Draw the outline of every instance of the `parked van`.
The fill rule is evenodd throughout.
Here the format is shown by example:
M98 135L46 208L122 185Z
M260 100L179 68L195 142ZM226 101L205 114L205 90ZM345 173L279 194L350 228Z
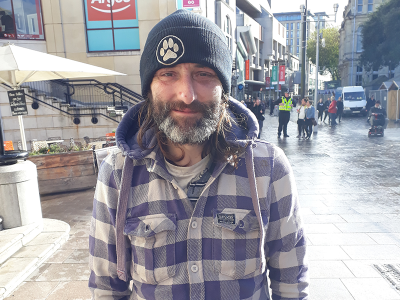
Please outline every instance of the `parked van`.
M343 100L344 107L344 111L343 113L347 115L354 114L361 114L366 115L366 113L365 109L367 100L366 101L366 96L364 90L362 86L349 86L347 87L343 87L341 92L341 96Z

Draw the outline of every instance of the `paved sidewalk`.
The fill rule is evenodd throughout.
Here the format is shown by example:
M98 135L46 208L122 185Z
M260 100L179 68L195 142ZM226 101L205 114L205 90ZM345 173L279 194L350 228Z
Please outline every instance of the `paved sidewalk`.
M392 128L386 129L384 138L367 139L368 126L362 118L347 118L336 128L330 128L326 125L320 126L318 135L308 141L296 139L296 124L292 122L288 125L290 138L277 140L277 118L266 116L262 138L278 145L284 150L292 164L297 183L306 231L308 236L311 283L311 299L316 300L395 300L400 299L400 294L373 268L373 264L400 264L400 128ZM71 235L67 243L7 299L22 299L26 300L41 299L73 300L90 298L87 282L89 274L88 267L88 235L94 190L89 190L84 192L51 196L42 198L43 217L62 220L71 225Z

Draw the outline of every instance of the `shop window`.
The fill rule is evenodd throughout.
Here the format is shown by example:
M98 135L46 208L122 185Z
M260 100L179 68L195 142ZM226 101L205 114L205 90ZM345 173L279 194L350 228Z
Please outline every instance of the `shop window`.
M40 0L0 0L0 38L5 39L35 39L44 40L44 34L41 10L41 4Z
M137 11L137 0L106 1L102 0L84 0L88 49L89 52L110 51L140 50L139 33Z

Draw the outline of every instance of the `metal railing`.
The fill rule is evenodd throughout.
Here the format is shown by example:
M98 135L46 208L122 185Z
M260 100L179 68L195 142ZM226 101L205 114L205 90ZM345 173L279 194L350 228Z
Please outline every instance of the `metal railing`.
M23 87L28 87L37 95L44 95L62 103L68 104L74 111L74 116L93 114L93 110L104 108L111 108L111 110L120 110L125 112L132 106L143 100L141 96L133 91L117 83L103 83L93 79L83 80L62 80L42 81L25 83Z

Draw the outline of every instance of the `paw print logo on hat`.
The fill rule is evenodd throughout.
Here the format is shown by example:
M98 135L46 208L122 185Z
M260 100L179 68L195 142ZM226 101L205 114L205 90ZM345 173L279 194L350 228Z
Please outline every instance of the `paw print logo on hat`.
M185 51L184 46L182 42L178 37L171 35L164 37L159 43L156 52L157 61L164 65L171 65L177 62L183 55Z

